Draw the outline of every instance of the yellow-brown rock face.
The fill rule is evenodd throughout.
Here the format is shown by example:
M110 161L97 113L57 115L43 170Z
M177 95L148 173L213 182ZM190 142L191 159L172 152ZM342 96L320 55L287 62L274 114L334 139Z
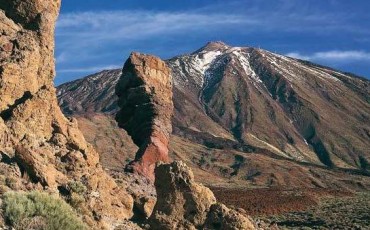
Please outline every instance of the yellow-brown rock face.
M117 114L116 118L120 126L125 129L132 138L135 144L139 146L139 150L136 154L135 161L131 163L130 167L135 171L154 181L154 173L155 163L160 161L169 162L168 149L169 137L172 131L172 127L171 120L173 112L172 91L172 80L169 69L165 63L157 57L136 53L132 53L130 57L126 62L122 71L122 75L115 91L119 97L119 104L121 111Z
M85 201L88 212L83 214L86 221L102 227L110 223L130 217L132 212L133 199L111 179L101 168L98 155L94 150L85 140L79 129L75 120L69 120L63 116L57 104L53 80L55 74L54 51L54 28L60 5L60 0L12 0L10 1L0 1L0 149L1 157L0 168L8 170L0 170L0 174L18 179L20 186L16 189L47 189L66 196L70 193L68 183L72 181L77 181L87 188L87 192L81 195Z
M155 170L155 177L156 175L155 185L157 193L157 202L154 208L153 213L149 220L151 229L165 230L180 229L235 229L246 230L255 229L249 218L234 210L230 209L223 205L216 202L216 198L210 189L200 184L195 182L194 176L190 168L182 162L176 161L170 164L160 164Z

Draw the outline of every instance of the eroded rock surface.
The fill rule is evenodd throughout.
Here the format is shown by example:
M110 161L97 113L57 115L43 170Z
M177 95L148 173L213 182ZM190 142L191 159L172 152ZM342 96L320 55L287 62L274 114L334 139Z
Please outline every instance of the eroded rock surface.
M55 73L54 52L54 31L55 23L60 7L60 0L14 0L0 2L0 150L1 156L0 173L7 178L12 178L17 186L9 189L17 190L46 189L53 192L57 192L66 197L71 193L67 184L71 181L77 181L87 188L81 196L88 211L82 213L86 222L99 227L109 227L108 225L132 216L133 199L105 173L99 163L99 156L85 140L79 129L76 121L65 118L58 107L53 81Z
M135 159L130 166L132 170L149 178L154 181L154 174L155 163L160 161L169 162L168 149L169 137L172 131L171 119L173 113L172 90L172 80L169 69L165 63L157 57L136 53L132 53L130 57L126 62L122 71L122 75L116 88L116 93L119 98L119 105L121 109L116 118L120 127L124 128L132 138L135 144L139 146L139 150L136 154Z
M155 171L156 178L155 185L157 192L157 202L152 215L149 221L152 229L203 229L205 224L210 229L236 229L233 227L241 227L238 229L255 229L247 217L222 205L217 204L214 195L211 190L204 186L195 182L191 169L182 162L174 162L170 164L162 164L157 167ZM212 228L212 226L224 226L227 228Z
M253 224L249 218L236 211L232 209L227 208L225 205L218 203L213 205L212 205L208 214L204 228L204 229L209 230L217 229L234 230L240 230L255 229L254 225Z

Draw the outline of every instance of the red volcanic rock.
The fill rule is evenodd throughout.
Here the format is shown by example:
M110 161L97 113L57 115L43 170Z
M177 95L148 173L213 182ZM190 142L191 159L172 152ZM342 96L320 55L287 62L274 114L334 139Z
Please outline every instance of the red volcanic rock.
M117 85L116 92L119 98L119 105L121 109L116 116L119 126L125 129L132 138L135 144L139 146L139 150L136 154L135 159L128 168L133 171L143 175L154 181L154 173L155 163L160 161L169 162L168 149L169 137L172 131L171 119L173 114L172 89L172 79L170 75L170 70L164 62L158 58L153 56L136 53L132 53L130 57L126 62L122 71L122 75Z

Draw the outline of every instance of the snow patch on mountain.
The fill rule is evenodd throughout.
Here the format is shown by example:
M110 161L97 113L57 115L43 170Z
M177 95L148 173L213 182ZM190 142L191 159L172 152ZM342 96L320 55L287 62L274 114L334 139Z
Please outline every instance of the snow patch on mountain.
M210 51L208 52L204 52L197 54L191 63L192 67L199 72L203 76L205 76L206 71L218 56L222 55L222 52L220 51ZM204 83L204 78L201 78L201 84L203 87Z
M262 81L253 70L250 64L249 57L250 59L250 54L243 51L242 48L237 48L233 50L232 53L236 56L244 70L245 73L250 77L257 82L262 83Z
M267 59L275 69L276 70L281 74L286 77L287 80L291 80L296 79L294 80L304 81L305 77L297 74L293 71L292 70L293 68L302 69L312 73L314 75L323 80L329 80L339 82L341 81L337 78L327 73L320 68L318 67L314 68L310 68L304 65L300 62L295 59L267 51L262 51L267 54L266 57Z
M206 75L207 70L208 70L219 56L223 54L220 50L216 51L202 51L198 53L195 53L191 55L185 55L177 58L173 60L170 60L167 62L171 68L176 74L177 77L174 82L174 86L182 86L179 88L182 88L189 85L189 81L188 77L191 76L191 82L200 88L204 87Z

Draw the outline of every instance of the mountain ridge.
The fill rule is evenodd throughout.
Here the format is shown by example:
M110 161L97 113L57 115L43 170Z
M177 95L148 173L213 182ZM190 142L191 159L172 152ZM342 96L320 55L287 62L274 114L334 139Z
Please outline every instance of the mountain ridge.
M219 149L239 149L245 152L252 152L258 149L267 151L269 155L324 166L363 170L369 159L369 154L366 150L370 142L370 128L366 121L370 116L369 94L370 90L370 81L309 62L276 54L260 49L248 47L232 47L220 42L211 42L192 53L177 56L166 61L172 70L174 81L174 96L175 114L173 120L175 135L195 143ZM101 85L85 84L82 80L76 82L86 87L78 86L74 83L67 83L58 87L58 97L63 111L70 115L83 115L87 112L112 114L116 112L114 98L105 95L109 90ZM87 78L91 83L94 76L101 81L106 77L112 82L120 75L120 69L98 73ZM100 95L90 94L84 98L83 88ZM95 106L96 102L110 106Z

